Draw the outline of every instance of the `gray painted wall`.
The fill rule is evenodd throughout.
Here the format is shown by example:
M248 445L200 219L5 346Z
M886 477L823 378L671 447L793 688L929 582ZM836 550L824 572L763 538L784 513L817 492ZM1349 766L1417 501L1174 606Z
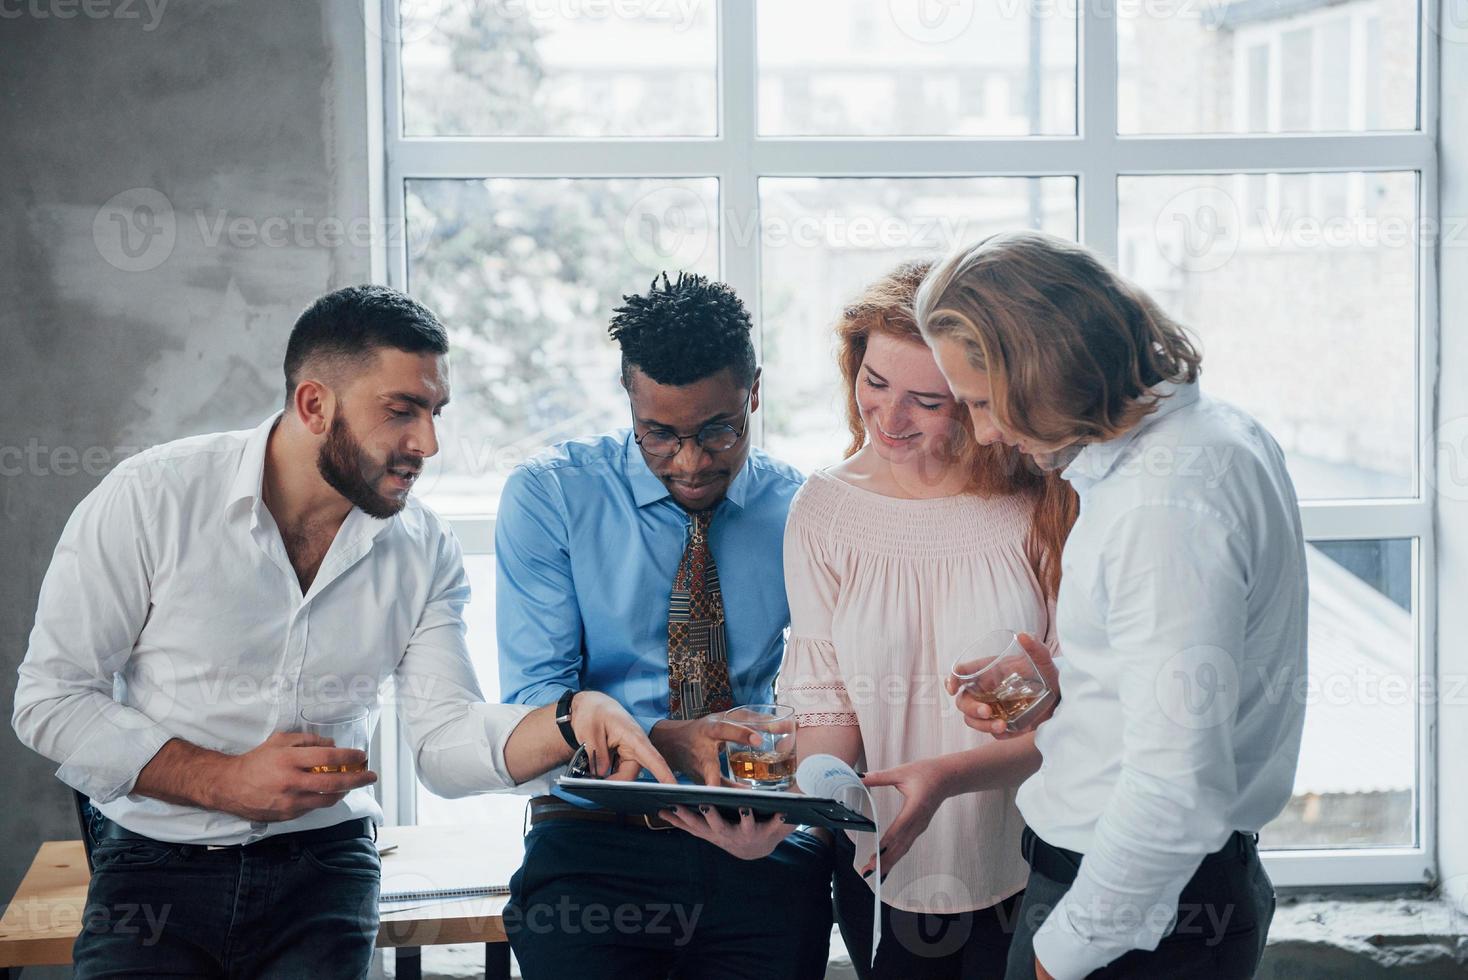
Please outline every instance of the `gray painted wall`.
M0 903L13 893L39 841L77 835L68 790L53 779L54 765L21 747L9 725L17 667L25 651L39 586L59 534L72 509L108 468L134 449L194 433L254 425L282 400L281 360L290 325L311 299L328 290L369 279L366 35L359 0L150 0L103 0L82 10L80 4L8 4L0 39L0 415L0 637ZM106 207L116 194L147 189Z

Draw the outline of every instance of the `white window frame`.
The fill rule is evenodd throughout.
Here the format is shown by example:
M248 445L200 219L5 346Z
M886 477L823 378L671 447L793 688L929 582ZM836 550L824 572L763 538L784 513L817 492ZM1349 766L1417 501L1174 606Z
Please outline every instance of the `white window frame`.
M368 77L372 144L383 152L368 164L376 213L385 217L389 232L374 254L374 275L397 287L407 284L404 220L404 181L417 178L568 177L718 178L720 214L756 215L759 177L1064 176L1077 180L1079 240L1114 261L1118 248L1118 177L1141 175L1385 171L1418 172L1420 226L1436 230L1439 215L1437 153L1439 41L1420 15L1419 130L1362 134L1123 136L1117 134L1117 4L1084 4L1078 25L1077 130L1075 136L912 138L757 137L756 16L753 0L720 0L717 10L718 135L705 138L404 138L398 53L390 41L398 14L396 0L363 0L368 28ZM1419 672L1435 678L1437 605L1432 454L1419 452L1416 496L1398 499L1305 502L1301 507L1306 537L1313 540L1407 538L1416 540L1413 588ZM1435 708L1431 703L1419 707L1416 847L1266 852L1265 865L1279 887L1431 883L1437 867ZM1433 431L1439 338L1436 234L1423 236L1418 255L1417 421L1419 442ZM744 299L757 325L761 323L758 235L741 242L732 221L720 221L720 276ZM385 764L381 793L391 822L414 822L411 760L390 712L383 715L382 745L398 745L397 765ZM493 516L452 520L467 554L493 553Z

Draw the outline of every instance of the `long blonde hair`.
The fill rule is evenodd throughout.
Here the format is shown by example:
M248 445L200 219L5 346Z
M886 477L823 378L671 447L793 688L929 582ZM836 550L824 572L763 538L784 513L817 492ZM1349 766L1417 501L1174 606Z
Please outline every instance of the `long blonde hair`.
M967 412L957 411L950 441L936 450L944 462L966 468L971 476L965 491L984 496L1016 494L1029 500L1034 506L1025 550L1046 595L1053 598L1058 592L1060 574L1059 555L1079 511L1074 491L1056 474L1044 474L1028 466L1015 450L1001 444L981 446L974 440ZM869 285L855 302L845 308L835 327L838 340L837 361L845 385L845 415L851 438L844 455L849 458L862 448L868 436L855 393L858 376L872 334L881 334L919 344L924 342L913 311L914 300L932 264L929 260L908 261Z
M1110 439L1132 427L1155 408L1157 397L1149 390L1162 381L1191 382L1199 377L1201 357L1185 330L1140 289L1123 278L1083 246L1039 231L999 233L949 255L932 269L916 296L916 320L926 339L952 338L962 344L972 366L989 374L993 417L1005 428L1045 444Z

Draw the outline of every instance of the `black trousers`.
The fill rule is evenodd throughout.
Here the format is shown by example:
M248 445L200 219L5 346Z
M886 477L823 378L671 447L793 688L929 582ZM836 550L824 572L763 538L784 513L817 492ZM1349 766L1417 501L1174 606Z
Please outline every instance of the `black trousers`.
M1006 963L1023 891L990 908L954 914L920 914L882 905L882 934L874 966L871 955L873 896L870 888L853 867L854 847L846 833L838 833L834 882L835 917L859 978L866 980L997 980L1005 976Z
M156 977L283 980L364 977L368 971L377 934L380 861L373 839L365 835L333 840L270 839L248 847L212 850L145 839L120 839L98 835L81 931L73 948L75 978Z
M648 830L579 821L554 820L535 825L526 837L524 863L511 880L511 899L504 916L506 932L526 980L654 980L658 978L739 978L743 980L820 980L826 972L831 928L831 846L801 831L791 835L766 859L743 861L678 829Z
M1132 950L1089 976L1094 980L1142 978L1149 980L1248 980L1256 973L1276 904L1273 886L1262 865L1253 836L1236 835L1222 851L1208 857L1180 893L1174 925L1155 950ZM1035 977L1033 937L1071 885L1042 872L1034 859L1010 954L1007 980L1031 980ZM1079 869L1081 856L1040 843L1051 863L1058 858L1070 864L1065 876ZM1025 836L1027 848L1033 835L1027 830Z

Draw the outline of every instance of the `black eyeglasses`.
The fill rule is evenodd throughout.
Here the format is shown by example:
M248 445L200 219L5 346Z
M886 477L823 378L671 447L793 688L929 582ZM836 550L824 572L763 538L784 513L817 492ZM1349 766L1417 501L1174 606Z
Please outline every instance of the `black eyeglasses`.
M693 439L699 447L710 453L727 451L735 446L743 436L748 424L748 412L752 397L752 390L743 407L744 418L738 429L727 423L712 423L704 426L693 436L682 436L668 429L656 428L634 439L638 446L650 455L662 458L672 458L678 455L685 439Z

